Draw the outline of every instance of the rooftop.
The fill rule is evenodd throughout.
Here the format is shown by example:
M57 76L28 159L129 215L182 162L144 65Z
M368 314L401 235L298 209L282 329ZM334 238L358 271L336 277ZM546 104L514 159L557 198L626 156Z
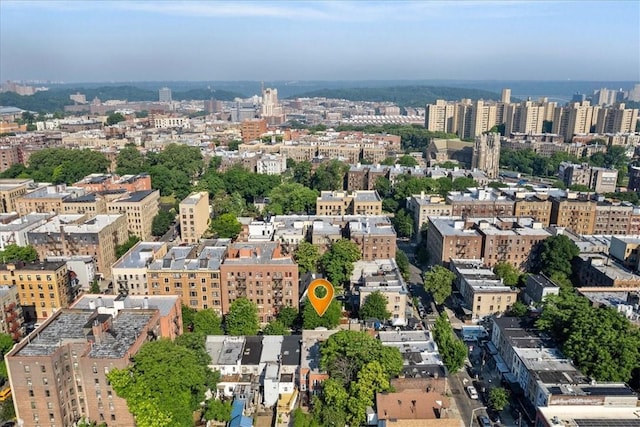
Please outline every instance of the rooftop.
M165 254L163 258L152 261L148 266L149 271L167 270L174 271L178 271L219 270L223 258L227 248L223 246L205 246L197 253L199 247L195 246L177 246L172 248Z
M636 407L599 406L589 405L558 405L558 406L537 407L538 412L543 419L546 419L550 427L640 427L640 409Z
M205 345L206 349L210 356L212 365L234 365L239 364L243 353L245 342L245 337L217 336L207 336Z
M283 337L281 349L281 365L296 366L300 364L302 335L289 335Z
M112 268L124 268L128 269L133 268L146 268L147 264L151 262L154 258L156 253L162 250L166 246L166 242L139 242L115 263Z
M118 220L123 215L97 215L87 220L82 221L85 216L80 214L75 214L71 215L58 215L54 217L48 222L32 230L30 233L52 233L59 234L62 227L65 233L97 233Z
M141 190L143 191L138 191L130 193L124 197L114 201L118 203L135 203L139 202L143 200L153 193L158 191L156 190Z
M0 264L0 270L6 271L10 270L9 265L16 270L27 272L51 271L55 271L65 266L67 262L63 261L57 261L53 262L49 261L38 261L36 262L28 263L20 262L10 263L6 263Z
M417 391L406 391L399 393L376 393L376 407L379 420L398 419L435 419L440 417L436 410L449 407L449 401L447 397L437 392Z
M180 204L190 205L194 205L198 203L203 197L204 196L200 193L192 193L180 202Z
M89 310L92 305L100 312L112 312L116 307L116 301L122 309L158 309L162 317L169 315L175 306L177 301L180 297L176 295L151 295L147 296L139 295L130 295L124 296L108 294L83 294L74 302L71 308L78 309Z

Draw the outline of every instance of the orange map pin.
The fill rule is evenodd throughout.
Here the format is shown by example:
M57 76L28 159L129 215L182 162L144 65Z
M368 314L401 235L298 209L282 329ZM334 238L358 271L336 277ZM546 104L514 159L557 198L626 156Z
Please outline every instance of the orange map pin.
M325 279L315 279L310 284L307 293L307 295L312 306L318 314L319 316L323 316L331 304L334 294L334 289L331 283ZM323 297L319 297L315 292L323 287L326 291Z

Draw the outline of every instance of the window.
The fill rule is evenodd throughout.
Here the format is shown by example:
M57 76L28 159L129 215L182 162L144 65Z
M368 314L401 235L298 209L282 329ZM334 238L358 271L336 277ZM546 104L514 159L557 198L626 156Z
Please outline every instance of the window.
M46 372L46 368L43 364L41 367L41 372L44 373Z

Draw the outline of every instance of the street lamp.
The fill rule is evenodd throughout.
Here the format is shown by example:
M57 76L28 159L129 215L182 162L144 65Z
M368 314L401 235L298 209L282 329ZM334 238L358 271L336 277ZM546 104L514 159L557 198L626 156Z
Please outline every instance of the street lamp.
M479 407L472 410L470 418L469 427L472 427L473 425L473 415L476 411L484 409L487 409L487 407L483 406L481 407Z

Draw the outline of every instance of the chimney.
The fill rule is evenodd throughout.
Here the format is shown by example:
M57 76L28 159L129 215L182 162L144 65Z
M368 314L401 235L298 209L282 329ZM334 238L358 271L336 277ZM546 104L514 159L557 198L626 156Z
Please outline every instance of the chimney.
M89 303L89 309L94 310L96 309L96 305L94 300L90 300Z
M147 296L145 296L143 300L142 305L143 309L148 309L149 307L149 300Z

